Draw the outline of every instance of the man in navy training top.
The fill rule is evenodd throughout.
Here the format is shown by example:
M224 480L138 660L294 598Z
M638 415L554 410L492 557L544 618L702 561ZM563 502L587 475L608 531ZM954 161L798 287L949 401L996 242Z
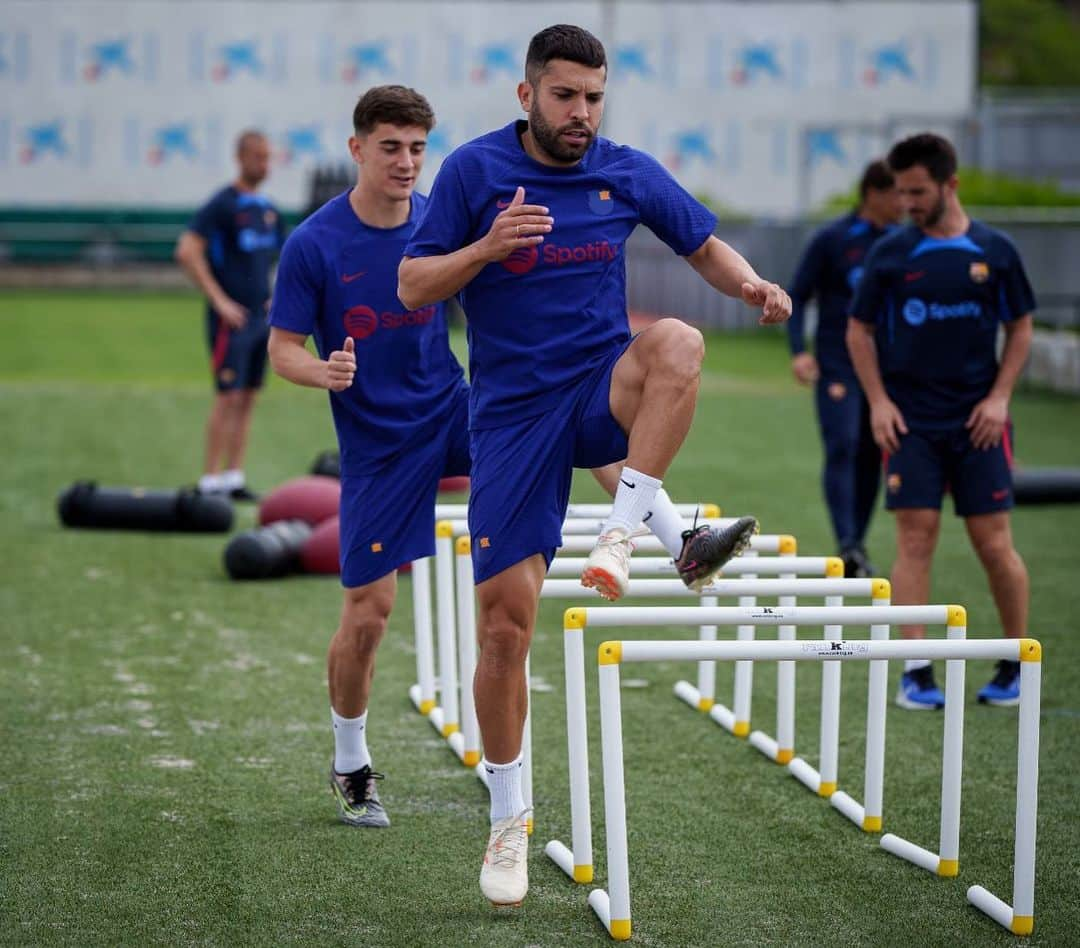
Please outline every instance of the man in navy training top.
M205 430L205 469L198 486L204 491L227 494L238 500L257 500L257 496L246 485L244 462L254 406L264 378L268 332L266 316L269 305L271 268L284 240L283 222L273 205L257 191L269 172L270 148L266 137L258 131L244 131L238 138L235 153L240 172L235 182L219 191L199 210L178 241L174 256L207 300L206 331L216 392Z
M892 573L893 602L904 605L928 602L932 559L940 527L942 498L947 489L985 571L1005 636L1022 637L1027 634L1029 584L1026 566L1013 545L1009 511L1013 505L1009 399L1029 352L1035 300L1017 250L1007 236L967 216L958 198L957 159L952 145L940 136L924 132L895 144L887 157L912 225L883 238L871 251L855 294L847 334L848 347L871 409L871 422L876 442L887 455L886 506L896 514L897 554ZM935 684L930 663L908 661L902 678L896 704L909 709L942 708L945 698ZM991 682L978 692L979 702L1015 706L1019 700L1019 663L1001 661ZM999 365L995 350L999 324L1004 328L1005 341ZM922 638L926 629L918 626L902 628L904 638Z
M479 653L474 689L492 801L492 827L480 879L481 891L494 904L519 904L528 890L526 817L521 788L521 743L527 703L525 664L544 576L560 540L574 466L592 468L625 459L611 515L581 579L614 600L626 589L631 535L647 513L692 420L704 348L701 333L677 319L661 320L631 340L626 313L625 242L638 223L643 221L717 289L763 309L762 322L781 322L790 315L790 300L780 287L762 280L740 256L712 235L716 217L694 199L649 155L598 137L606 77L605 49L596 38L579 27L560 25L540 31L530 43L518 99L528 117L464 145L446 158L399 270L399 297L413 308L459 293L467 316L471 374L470 431L473 464L469 517L479 608ZM720 564L748 543L757 521L746 517L716 536Z
M857 381L845 343L848 314L855 284L862 272L865 255L873 244L900 220L901 211L892 173L884 161L878 160L866 166L859 184L860 206L817 231L804 252L790 287L793 314L787 326L793 376L802 384L815 386L816 411L824 447L823 488L836 541L848 577L869 577L874 573L863 545L876 500L880 477L881 457L870 430L868 406ZM818 315L813 354L806 349L804 314L807 302L816 296Z
M329 779L344 823L365 828L390 825L375 783L385 776L373 770L367 742L367 723L375 654L385 632L396 596L396 569L401 564L434 553L434 509L438 481L443 477L470 473L466 383L449 346L445 308L441 302L405 312L397 297L397 267L426 198L414 191L435 115L426 99L415 90L395 85L370 88L355 105L349 149L358 170L356 187L329 202L300 225L286 243L273 299L269 351L274 371L297 384L329 389L342 463L341 556L344 601L340 624L328 649L328 673L335 751ZM686 531L669 498L657 495L649 523L674 524L673 556L707 542L708 534L700 528ZM594 472L612 494L618 469ZM307 336L314 335L320 358L306 349Z

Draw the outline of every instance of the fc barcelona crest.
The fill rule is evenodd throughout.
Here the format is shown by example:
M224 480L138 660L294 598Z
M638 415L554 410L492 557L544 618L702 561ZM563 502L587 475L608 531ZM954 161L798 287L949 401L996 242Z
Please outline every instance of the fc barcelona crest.
M989 268L987 262L978 261L970 263L969 274L971 279L974 283L981 284L986 282L989 277Z

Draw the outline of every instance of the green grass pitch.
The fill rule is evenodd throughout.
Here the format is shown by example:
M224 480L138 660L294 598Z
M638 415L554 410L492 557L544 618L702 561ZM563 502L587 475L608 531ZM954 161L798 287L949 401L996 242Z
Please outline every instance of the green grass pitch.
M55 495L75 479L166 487L193 482L199 473L203 424L210 395L199 303L192 295L21 293L0 294L0 430L5 434L0 506L3 537L0 591L0 943L15 945L603 945L609 938L585 906L587 887L573 886L541 853L546 839L569 839L559 602L544 602L534 646L535 812L530 896L517 914L495 914L478 893L477 878L486 832L486 794L407 701L415 677L408 577L380 655L369 735L393 827L384 833L341 826L324 778L331 752L323 656L341 604L336 579L316 576L244 585L227 580L220 561L226 538L64 530L57 521ZM892 857L775 765L675 700L670 685L694 669L675 665L637 666L623 698L635 942L644 945L1006 945L1016 939L965 903L964 892L975 881L1010 901L1016 744L1015 711L975 705L974 694L992 672L988 662L968 668L960 878L941 880ZM790 380L782 334L763 330L711 338L694 428L666 483L676 500L713 500L730 513L755 512L768 532L793 532L804 554L834 553L819 484L820 451L810 396ZM1080 581L1080 506L1018 509L1012 525L1032 577L1032 635L1043 641L1045 660L1035 932L1031 945L1074 944L1080 923ZM889 710L885 828L933 849L937 847L941 717ZM326 396L273 379L256 414L249 477L261 489L305 472L318 451L334 446ZM1024 390L1014 399L1018 461L1031 466L1080 464L1080 402ZM960 524L947 508L933 580L933 601L965 604L974 637L999 635L985 580ZM865 666L845 667L839 785L861 799ZM818 668L799 668L797 746L816 764ZM594 662L589 664L596 880L605 881ZM760 664L755 673L754 722L773 732L775 672ZM892 560L892 523L879 512L869 540L871 556L885 574ZM600 501L598 487L582 475L573 498ZM731 668L719 666L718 694L730 695ZM251 510L240 510L238 530L253 522Z

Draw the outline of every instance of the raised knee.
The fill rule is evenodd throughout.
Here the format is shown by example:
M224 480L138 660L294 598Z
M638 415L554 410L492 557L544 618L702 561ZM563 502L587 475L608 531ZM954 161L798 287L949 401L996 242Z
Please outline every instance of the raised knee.
M673 318L667 318L658 322L654 328L658 333L658 343L656 354L656 362L659 367L674 375L689 378L696 378L699 374L705 351L704 338L699 330L681 320Z

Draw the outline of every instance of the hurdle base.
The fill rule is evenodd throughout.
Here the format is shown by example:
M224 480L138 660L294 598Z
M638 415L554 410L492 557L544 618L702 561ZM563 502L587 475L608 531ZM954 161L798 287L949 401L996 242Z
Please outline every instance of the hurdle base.
M748 739L749 743L764 755L776 763L783 765L789 764L794 758L794 749L779 747L778 742L761 731L752 731Z
M821 794L822 788L822 781L818 771L801 758L796 757L787 764L788 772L814 794Z
M420 714L427 716L436 705L434 699L423 699L420 684L414 684L408 688L408 695L411 702Z
M1030 935L1033 930L1033 916L1017 916L1009 905L981 886L975 885L968 888L967 893L968 902L1015 935L1023 936Z
M559 840L550 840L545 847L544 853L552 861L571 879L575 882L585 884L593 881L593 866L589 864L576 865L574 860L574 856L570 849Z
M710 699L702 699L698 689L687 681L681 680L676 682L673 689L675 696L692 708L707 714L709 718L734 736L740 738L745 738L749 732L749 723L736 720L734 713L724 705L714 701L710 704Z
M958 871L958 864L956 860L947 860L932 852L893 834L885 834L880 841L881 847L892 854L912 863L936 875L950 877L957 875Z
M606 891L599 889L595 889L588 895L588 903L613 939L621 941L629 940L631 936L631 919L612 920L610 916L610 906L609 897Z
M857 826L867 832L880 832L882 823L880 816L867 816L865 808L844 791L839 790L830 796L830 804Z

